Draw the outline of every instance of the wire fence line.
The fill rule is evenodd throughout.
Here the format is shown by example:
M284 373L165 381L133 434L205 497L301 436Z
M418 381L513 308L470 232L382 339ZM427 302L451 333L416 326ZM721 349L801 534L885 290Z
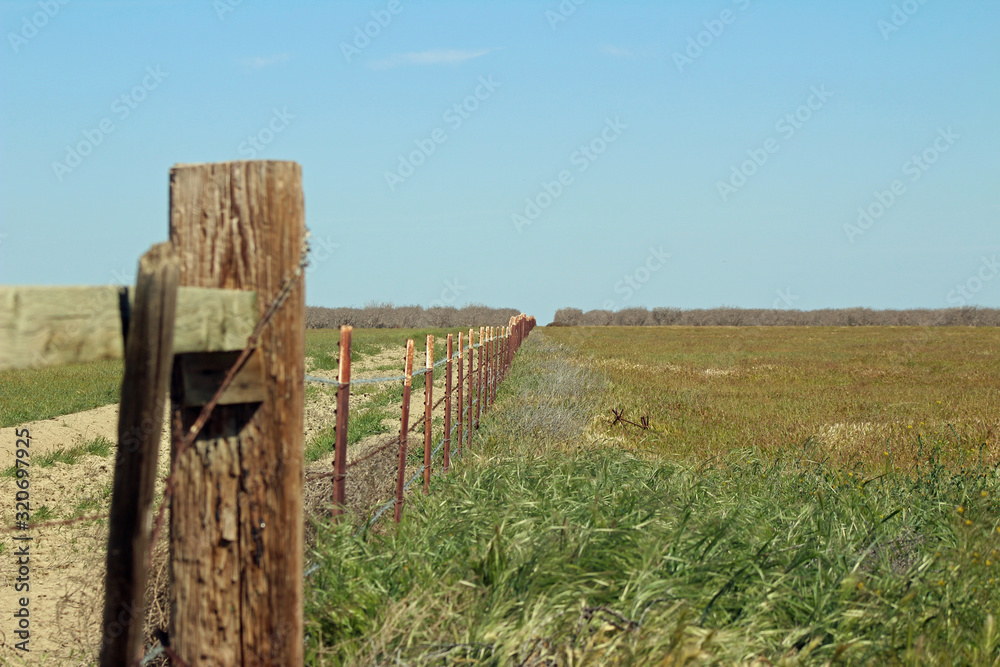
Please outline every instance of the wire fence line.
M355 379L343 384L338 380L317 377L306 373L305 377L306 381L321 383L336 386L378 384L402 381L406 380L406 375L388 377ZM423 368L412 373L412 377L416 377L427 373L429 369ZM448 359L446 358L435 363L434 368L438 367L447 363ZM472 350L480 347L479 343L464 350Z
M397 508L397 523L405 493L430 469L432 474L439 474L433 467L433 461L449 443L455 432L460 429L456 454L461 455L472 442L472 433L479 428L480 411L492 403L498 386L508 370L517 350L534 325L534 318L523 316L512 318L511 326L499 334L483 327L480 332L480 343L459 348L469 356L452 356L452 336L448 334L448 357L430 364L434 336L428 336L427 345L429 364L419 371L412 371L413 341L407 340L406 373L400 376L345 381L314 378L321 382L338 386L338 391L346 394L351 384L367 384L406 381L446 364L448 371L445 393L422 417L403 425L399 436L379 444L374 449L337 469L337 458L346 456L346 447L335 450L334 471L309 476L310 482L327 477L343 484L347 475L346 470L385 451L395 443L400 446L400 458L397 472L401 480L405 475L406 444L410 433L423 423L430 434L431 411L446 402L446 432L438 441L426 461L406 480L398 485L396 495L382 503L355 531L355 536L370 529L391 509ZM468 395L460 400L458 414L463 418L451 425L451 398L457 391L460 395L467 383ZM452 364L457 360L460 366L458 385L451 385ZM307 579L321 569L322 563L316 562L307 568L302 575ZM404 385L403 420L408 410L409 386ZM346 340L349 346L351 327L342 327L342 343ZM440 472L447 469L449 461L446 453ZM481 351L476 365L472 352ZM350 374L350 359L348 354L346 372ZM342 504L345 499L342 487L339 498ZM427 385L432 391L432 380L428 377ZM464 364L468 362L468 374L464 374ZM345 366L341 364L341 374L345 373ZM333 495L338 499L336 488Z
M59 354L42 359L48 366L120 354L125 365L109 526L99 660L101 667L146 665L165 658L182 667L226 654L242 664L302 664L304 631L301 603L304 557L302 550L304 435L302 428L305 381L336 385L337 401L333 487L335 519L343 514L350 387L350 327L341 329L340 368L336 381L305 374L303 340L294 334L305 326L304 270L308 253L300 164L289 161L263 160L177 165L170 170L170 242L156 245L140 259L134 306L120 294L91 315L122 331L122 350L106 351L102 337L77 326L59 346ZM434 362L434 345L428 345L426 367L413 371L413 340L408 341L404 376L357 379L356 385L403 382L394 520L400 521L404 494L423 475L425 493L435 469L447 470L454 436L458 455L470 446L482 414L492 403L515 350L536 322L523 314L511 318L509 326L479 330L479 345L470 337L467 357L459 361L459 387L453 393L454 352L449 338L447 358ZM152 547L162 534L169 508L170 627L154 632L144 624ZM414 377L425 380L423 459L416 476L407 475L407 450L410 431L409 403ZM170 414L172 453L162 502L154 504L163 413ZM445 427L434 421L434 373L445 365ZM39 316L40 326L63 316L55 307ZM182 290L199 294L180 308ZM226 563L226 577L210 564ZM233 460L240 468L233 484ZM459 333L458 354L466 352ZM432 435L444 435L434 448ZM253 594L262 585L269 595Z
M441 469L448 470L453 436L458 433L455 449L459 453L472 442L472 433L478 428L483 411L494 403L498 386L508 371L518 348L535 324L534 318L523 314L512 318L506 327L480 327L478 344L474 338L474 329L468 329L468 345L463 344L464 331L457 334L457 346L454 334L447 334L446 357L435 360L434 335L428 335L425 348L426 362L423 369L414 369L414 340L407 339L403 375L351 380L351 345L353 327L341 326L337 380L314 378L322 383L337 386L337 402L332 471L308 475L308 481L332 478L333 520L341 520L348 507L346 481L349 469L390 449L394 443L393 438L376 443L367 451L349 462L347 456L351 384L403 382L398 439L398 462L396 466L396 495L377 509L362 529L372 526L392 507L396 507L395 522L400 522L405 493L422 474L424 481L424 493L428 492L430 478L434 471L434 461L442 451ZM406 465L410 434L419 429L423 424L423 464L412 478L406 479ZM423 415L411 420L409 414L414 377L425 375ZM437 444L433 448L434 412L444 403L444 430ZM435 402L435 370L445 366L443 394ZM456 365L458 378L454 384Z

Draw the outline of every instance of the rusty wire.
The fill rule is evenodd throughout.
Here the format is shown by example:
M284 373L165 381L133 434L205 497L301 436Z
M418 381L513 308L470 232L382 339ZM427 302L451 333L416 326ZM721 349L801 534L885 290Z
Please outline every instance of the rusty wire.
M304 240L299 262L295 269L284 281L281 287L266 309L249 338L245 347L224 378L220 386L182 439L175 442L176 448L162 499L152 531L147 559L147 567L151 566L155 545L165 517L165 511L173 492L177 464L181 457L192 444L208 421L222 396L257 345L263 330L286 301L292 290L301 278L308 263L308 242Z

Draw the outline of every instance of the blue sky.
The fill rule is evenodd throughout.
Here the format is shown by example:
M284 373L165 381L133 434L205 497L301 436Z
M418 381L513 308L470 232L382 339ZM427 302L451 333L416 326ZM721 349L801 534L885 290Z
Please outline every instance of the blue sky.
M168 170L176 163L258 159L293 159L303 166L307 221L316 253L306 282L309 305L360 305L371 300L427 305L477 302L519 308L547 322L559 307L874 307L1000 306L1000 122L1000 4L990 0L684 1L409 2L119 1L0 2L4 40L0 58L0 284L102 284L131 281L139 254L167 235Z

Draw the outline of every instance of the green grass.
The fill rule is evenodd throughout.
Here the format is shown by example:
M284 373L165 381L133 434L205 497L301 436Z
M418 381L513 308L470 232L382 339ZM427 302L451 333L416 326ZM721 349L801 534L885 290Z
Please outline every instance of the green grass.
M351 411L348 426L348 447L370 436L388 432L389 428L384 424L384 420L398 414L398 409L390 408L400 396L400 386L396 382L389 385L358 385L355 391L365 394L370 394L371 398L361 408ZM336 430L335 424L330 424L318 432L306 445L304 454L306 462L315 461L334 451Z
M403 375L403 350L408 337L415 340L415 370L424 366L427 335L434 335L435 360L447 355L447 334L452 333L457 347L457 330L443 329L375 329L371 330L356 330L352 342L354 355L369 356L378 354L385 349L397 346L400 350L400 365L380 364L375 370L391 376ZM365 438L391 431L383 420L399 417L398 406L402 388L398 382L382 386L356 385L352 387L352 394L369 394L373 397L359 409L352 410L349 421L348 445L353 445ZM307 348L306 355L314 358L318 368L333 370L337 368L339 332L335 330L312 330L307 330ZM331 424L319 432L306 444L305 460L312 463L333 451L335 442L335 426ZM435 432L440 431L440 418L435 423ZM307 397L311 388L315 392L322 391L307 386Z
M72 511L68 514L67 518L75 518L94 513L109 506L110 500L112 494L113 486L111 481L100 489L98 496L92 496L84 499L76 504Z
M7 427L86 410L119 402L124 362L113 360L84 364L0 372L0 427ZM403 372L403 349L407 338L415 338L415 366L422 365L427 333L435 335L435 358L440 360L446 353L445 335L453 332L457 344L457 329L376 329L372 330L356 330L353 337L353 353L356 358L374 355L389 347L398 346L401 350L397 375ZM337 369L339 332L335 330L311 329L306 331L306 355L314 358L317 369L332 370Z
M32 522L42 522L50 520L54 518L56 514L47 506L43 505L35 509L31 516Z
M732 446L721 456L692 461L637 454L584 429L618 385L545 338L532 336L470 452L447 477L434 477L430 496L411 495L400 528L354 536L354 526L321 527L312 558L322 566L307 585L308 664L750 664L791 664L996 665L1000 660L1000 473L975 456L963 467L941 457L956 444L920 437L916 466L871 474L821 458L815 440L782 449Z
M12 371L0 371L0 427L7 427L98 407L119 401L123 367L122 361L104 361L94 363Z
M434 347L435 361L446 356L446 338L449 333L453 334L455 349L457 355L457 335L460 329L425 328L421 329L355 329L352 338L352 359L356 359L379 354L385 349L398 348L400 352L400 362L397 366L381 365L378 370L396 371L393 375L402 375L406 340L412 338L415 344L414 367L422 368L425 357L427 335L435 335ZM334 370L338 369L339 347L339 330L331 329L307 329L306 334L306 355L313 358L316 370ZM462 341L467 347L468 341Z
M89 442L78 446L67 448L60 448L31 458L29 462L31 467L43 468L52 466L59 462L71 465L75 463L84 456L93 455L104 457L109 456L115 448L114 444L101 436ZM0 475L7 477L16 477L17 467L11 466L3 471Z

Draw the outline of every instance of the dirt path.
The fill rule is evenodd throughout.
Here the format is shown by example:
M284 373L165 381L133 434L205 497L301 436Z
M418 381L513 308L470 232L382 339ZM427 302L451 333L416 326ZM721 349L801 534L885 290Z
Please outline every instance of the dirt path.
M102 519L60 526L47 526L30 530L30 654L13 649L17 640L12 614L24 594L13 589L17 575L14 534L0 532L0 665L92 665L99 645L107 532L107 521ZM72 464L58 463L46 467L32 466L30 479L31 511L36 522L106 514L109 507L114 461L114 452L107 456L85 455ZM117 437L118 405L111 405L0 430L0 461L13 462L18 430L27 428L31 436L30 449L34 460L47 453L84 445L100 437L115 443ZM387 433L363 439L349 449L349 461L362 457L389 441L394 443L349 471L347 494L352 511L361 516L394 494L399 420L397 407L387 411L395 417L383 420ZM335 389L312 385L306 405L304 433L306 442L333 424L335 416ZM355 379L401 375L401 351L393 349L356 359L352 375ZM307 481L305 491L307 511L319 517L328 511L332 489L329 477ZM0 475L0 526L6 528L14 524L16 479ZM162 480L168 475L169 434L165 420L161 443L157 498L162 497ZM423 417L424 377L416 377L411 400L411 424ZM332 453L306 466L308 476L332 470ZM421 425L409 436L410 451L423 451L423 429ZM372 396L352 394L351 411L362 409ZM334 371L310 370L311 376L336 378ZM443 395L443 376L435 381L435 401ZM409 458L407 480L419 467L418 459ZM436 419L444 418L443 404L432 412ZM441 425L435 425L435 446L440 438Z

